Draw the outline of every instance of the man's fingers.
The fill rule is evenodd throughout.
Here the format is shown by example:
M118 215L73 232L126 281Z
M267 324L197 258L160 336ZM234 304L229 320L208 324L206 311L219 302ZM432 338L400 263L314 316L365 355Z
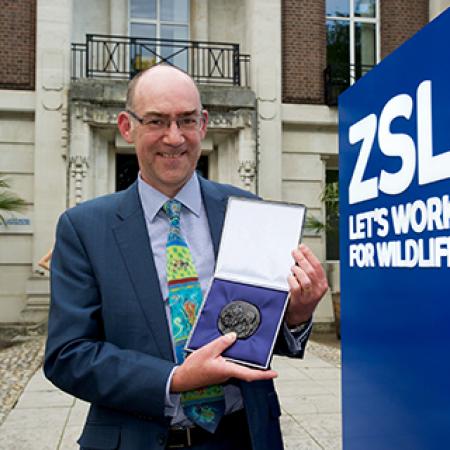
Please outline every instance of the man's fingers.
M300 291L300 286L296 277L292 274L290 274L287 278L288 283L290 291Z
M304 244L300 244L300 250L302 251L305 258L314 269L316 271L323 272L323 267L319 260L316 256L311 250L311 249Z
M266 370L268 371L247 368L237 364L231 362L227 362L228 370L231 378L235 378L243 380L249 382L253 381L274 379L274 378L278 377L278 373L272 370Z
M301 244L299 247L293 250L292 254L299 270L292 270L293 274L296 276L303 288L308 289L308 285L325 285L324 280L326 280L326 275L320 262L314 254L305 244Z
M247 381L266 380L275 378L279 375L275 371L269 370L266 371L248 368L232 362L227 361L219 356L236 341L237 337L236 333L231 332L214 340L201 349L200 351L206 351L208 355L214 358L218 357L223 363L222 369L223 375L229 378L238 378Z
M328 289L328 284L326 274L322 265L318 259L314 254L308 247L303 244L301 244L300 248L303 253L309 262L310 266L313 268L313 272L314 282L317 286L320 293L320 297L322 297Z
M315 270L314 266L311 263L309 259L305 255L303 247L299 247L292 252L292 255L298 266L299 267L306 273L311 275L314 274Z
M298 266L293 266L291 269L292 273L295 277L299 284L302 290L310 290L312 286L312 281L310 277L308 275L305 270L304 270Z
M201 349L206 353L207 353L213 357L217 357L221 354L236 341L237 336L235 332L231 332L219 337L214 340L205 346Z

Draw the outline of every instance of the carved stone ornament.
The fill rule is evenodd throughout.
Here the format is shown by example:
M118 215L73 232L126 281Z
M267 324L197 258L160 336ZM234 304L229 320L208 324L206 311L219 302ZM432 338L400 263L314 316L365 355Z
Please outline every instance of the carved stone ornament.
M86 177L89 166L86 157L79 155L71 156L69 160L69 171L70 175L74 180L75 204L79 204L83 199L83 179Z
M250 188L255 178L256 174L256 162L250 160L240 161L238 172L241 179L246 187L246 188Z
M209 120L208 127L214 129L230 129L235 130L253 126L253 111L245 110L236 110L232 111L209 111Z

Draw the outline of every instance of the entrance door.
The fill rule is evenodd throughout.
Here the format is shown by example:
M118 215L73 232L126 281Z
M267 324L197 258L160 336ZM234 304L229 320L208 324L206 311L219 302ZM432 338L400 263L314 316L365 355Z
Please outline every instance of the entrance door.
M139 169L137 159L135 154L118 154L116 156L116 192L127 188L136 180ZM208 179L208 156L202 155L199 160L197 166L197 170L201 176Z

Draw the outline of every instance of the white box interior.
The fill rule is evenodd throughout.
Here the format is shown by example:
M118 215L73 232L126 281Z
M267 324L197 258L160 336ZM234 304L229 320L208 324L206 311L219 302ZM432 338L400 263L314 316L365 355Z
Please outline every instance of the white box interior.
M297 247L301 237L306 208L302 205L254 200L234 197L230 197L228 204L215 273L215 277L237 282L287 291L289 290L287 279L291 267L294 263L291 253L293 249Z

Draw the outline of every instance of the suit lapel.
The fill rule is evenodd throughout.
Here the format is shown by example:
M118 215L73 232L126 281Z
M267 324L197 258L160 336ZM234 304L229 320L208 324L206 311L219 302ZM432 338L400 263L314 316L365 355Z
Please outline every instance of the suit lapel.
M158 345L161 357L167 360L173 360L173 354L171 340L166 318L165 306L163 301L158 278L144 216L140 202L136 182L125 193L119 206L117 215L118 221L113 230L134 288L137 297L154 338Z
M173 360L173 352L169 329L167 324L165 307L162 297L160 286L144 216L138 193L137 183L134 183L123 195L117 211L118 222L112 227L119 248L123 256L127 270L137 297L154 339L158 344L161 357L168 360ZM227 197L211 182L199 177L203 201L207 215L215 256L217 258L225 213Z
M227 198L215 185L199 176L200 183L204 206L207 214L214 251L216 260L217 258L219 247L222 231L226 209L226 204Z

